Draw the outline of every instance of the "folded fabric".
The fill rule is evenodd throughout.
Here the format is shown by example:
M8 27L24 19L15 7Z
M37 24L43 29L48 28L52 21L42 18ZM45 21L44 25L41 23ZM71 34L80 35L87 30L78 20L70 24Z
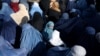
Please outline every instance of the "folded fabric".
M0 17L3 15L3 18L2 19L7 22L11 20L10 16L9 16L12 12L13 14L13 11L7 3L2 3L2 7L0 11L1 16ZM5 13L6 13L6 14L5 15Z
M13 48L9 42L5 40L1 35L0 37L0 49L3 48L7 49L6 48L10 49L14 49Z
M22 31L21 40L20 38L21 43L20 48L24 48L28 51L26 52L31 52L36 46L39 42L42 42L42 38L41 40L42 36L41 33L29 24L24 24L22 27Z
M52 35L52 37L49 42L54 46L59 46L64 44L62 40L60 38L60 32L56 30L55 29Z
M15 22L19 25L22 23L24 23L23 24L27 22L22 22L23 19L23 17L27 17L27 20L24 21L28 21L29 19L28 9L27 11L25 5L21 4L19 4L19 6L20 10L18 12L14 13L13 13L10 15Z
M22 48L24 49L14 49L12 46L8 41L4 40L4 39L1 35L0 37L0 55L3 56L26 56L27 54L26 49Z
M17 26L15 22L13 20L12 21L10 17L10 21L3 23L2 29L1 30L1 34L4 38L4 39L13 44L14 44L16 35L16 26Z

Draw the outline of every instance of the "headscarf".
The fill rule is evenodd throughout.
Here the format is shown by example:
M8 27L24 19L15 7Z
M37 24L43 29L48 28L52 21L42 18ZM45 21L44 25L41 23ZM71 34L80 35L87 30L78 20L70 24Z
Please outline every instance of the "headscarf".
M44 30L43 29L44 22L42 17L40 13L39 12L35 12L33 16L33 19L32 19L28 22L35 28L40 31Z
M91 35L95 35L96 31L93 27L88 26L87 28L86 26L86 32Z
M49 21L46 25L44 31L45 32L48 34L48 39L50 40L52 37L53 30L54 24L52 21Z
M56 30L54 30L52 34L52 39L51 37L50 42L53 46L57 46L64 45L64 44L60 37L60 32Z
M31 7L30 12L29 12L33 19L33 16L35 12L39 12L41 15L42 16L43 15L43 11L41 9L39 5L40 4L36 2L35 1Z
M14 12L20 11L19 10L19 0L11 0L11 2L10 6Z
M83 47L79 45L76 45L72 47L70 51L66 56L86 56L86 49Z
M67 13L63 13L61 19L69 19L69 14Z

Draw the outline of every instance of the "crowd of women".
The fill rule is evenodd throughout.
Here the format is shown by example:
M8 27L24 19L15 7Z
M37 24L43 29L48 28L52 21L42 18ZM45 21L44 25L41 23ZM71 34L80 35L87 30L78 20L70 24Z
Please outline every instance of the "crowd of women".
M0 0L0 56L100 56L99 49L100 51L100 24L99 26L100 20L100 1L98 0Z

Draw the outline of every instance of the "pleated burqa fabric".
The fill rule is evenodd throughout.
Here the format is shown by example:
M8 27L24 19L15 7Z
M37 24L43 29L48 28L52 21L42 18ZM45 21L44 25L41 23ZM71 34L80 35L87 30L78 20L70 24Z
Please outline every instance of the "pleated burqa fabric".
M9 42L5 40L1 35L0 37L0 56L26 56L26 49L22 48L24 49L14 49Z
M7 3L3 3L2 6L2 10L1 8L0 14L3 15L3 18L2 18L4 22L3 21L3 25L1 31L1 35L8 41L13 44L14 44L14 42L16 34L16 24L15 23L10 16L11 13L13 13L13 11L9 6ZM5 15L5 13L6 13L6 14Z
M29 24L24 24L22 27L22 33L20 41L21 39L21 43L20 48L24 48L28 51L26 52L31 52L36 46L39 42L42 42L41 36L42 38L42 36L39 31L37 31L34 27Z

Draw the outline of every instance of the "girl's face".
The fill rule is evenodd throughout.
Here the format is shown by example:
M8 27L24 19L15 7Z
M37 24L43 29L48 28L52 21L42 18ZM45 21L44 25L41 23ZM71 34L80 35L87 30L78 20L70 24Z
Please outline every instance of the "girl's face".
M20 2L18 1L20 0L11 0L11 2L16 3Z

